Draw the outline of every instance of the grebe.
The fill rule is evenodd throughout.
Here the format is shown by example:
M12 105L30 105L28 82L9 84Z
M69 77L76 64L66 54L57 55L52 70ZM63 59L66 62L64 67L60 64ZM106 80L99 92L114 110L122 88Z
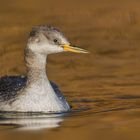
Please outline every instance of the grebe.
M66 100L56 85L48 80L48 78L46 74L46 64L47 56L50 54L68 51L78 53L89 53L85 50L77 47L72 47L69 42L63 34L62 32L61 32L57 29L51 26L43 25L41 26L37 26L33 27L31 32L30 33L26 48L25 49L25 61L27 69L27 76L9 76L1 77L0 80L0 111L4 111L25 112L47 112L45 113L52 112L65 112L70 110L70 107Z

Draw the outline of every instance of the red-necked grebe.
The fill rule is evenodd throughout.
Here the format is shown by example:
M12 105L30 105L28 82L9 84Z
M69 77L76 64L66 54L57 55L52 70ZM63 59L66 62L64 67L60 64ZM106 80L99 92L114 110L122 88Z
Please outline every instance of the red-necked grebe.
M0 111L4 111L27 112L65 112L70 110L70 107L66 100L56 85L48 80L48 78L46 74L46 62L48 54L50 54L68 51L72 52L81 53L87 53L87 51L83 49L75 47L72 47L69 42L63 34L62 32L61 32L57 29L51 26L41 25L43 26L37 26L33 27L31 32L30 33L26 48L25 49L25 60L27 68L27 76L11 76L1 77L0 80Z

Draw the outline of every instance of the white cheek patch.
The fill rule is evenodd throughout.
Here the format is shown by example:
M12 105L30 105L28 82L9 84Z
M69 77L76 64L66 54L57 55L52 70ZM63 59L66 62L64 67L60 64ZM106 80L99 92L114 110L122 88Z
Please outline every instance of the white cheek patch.
M31 41L28 45L28 48L33 52L35 53L46 54L46 55L49 54L57 53L65 51L63 49L63 48L58 45L55 45L51 44L47 41L40 41L39 37L38 39L37 37L34 41L34 42L31 43Z
M60 47L56 45L46 45L48 46L44 46L47 53L48 54L54 53L63 52L63 48Z

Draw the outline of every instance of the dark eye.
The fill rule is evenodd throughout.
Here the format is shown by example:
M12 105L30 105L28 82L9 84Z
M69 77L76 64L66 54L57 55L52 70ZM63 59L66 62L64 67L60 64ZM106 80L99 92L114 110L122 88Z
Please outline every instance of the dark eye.
M56 39L54 39L55 44L57 42L59 41Z

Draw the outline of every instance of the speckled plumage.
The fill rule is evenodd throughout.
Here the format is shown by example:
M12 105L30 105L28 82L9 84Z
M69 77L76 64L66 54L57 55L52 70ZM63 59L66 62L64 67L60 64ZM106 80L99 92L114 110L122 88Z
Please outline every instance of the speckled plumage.
M25 87L26 86L27 78L26 76L3 76L5 77L1 77L0 80L0 102L8 101L16 97L17 95L18 97L19 92L17 91L19 91ZM55 92L59 99L60 98L62 100L64 101L62 102L66 102L66 99L65 98L59 89L59 88L54 82L50 81L51 85L53 88Z
M1 77L0 80L0 102L8 101L9 100L13 98L15 98L16 95L17 97L17 91L21 90L24 86L25 87L27 79L26 77L22 76L4 76L6 77Z

